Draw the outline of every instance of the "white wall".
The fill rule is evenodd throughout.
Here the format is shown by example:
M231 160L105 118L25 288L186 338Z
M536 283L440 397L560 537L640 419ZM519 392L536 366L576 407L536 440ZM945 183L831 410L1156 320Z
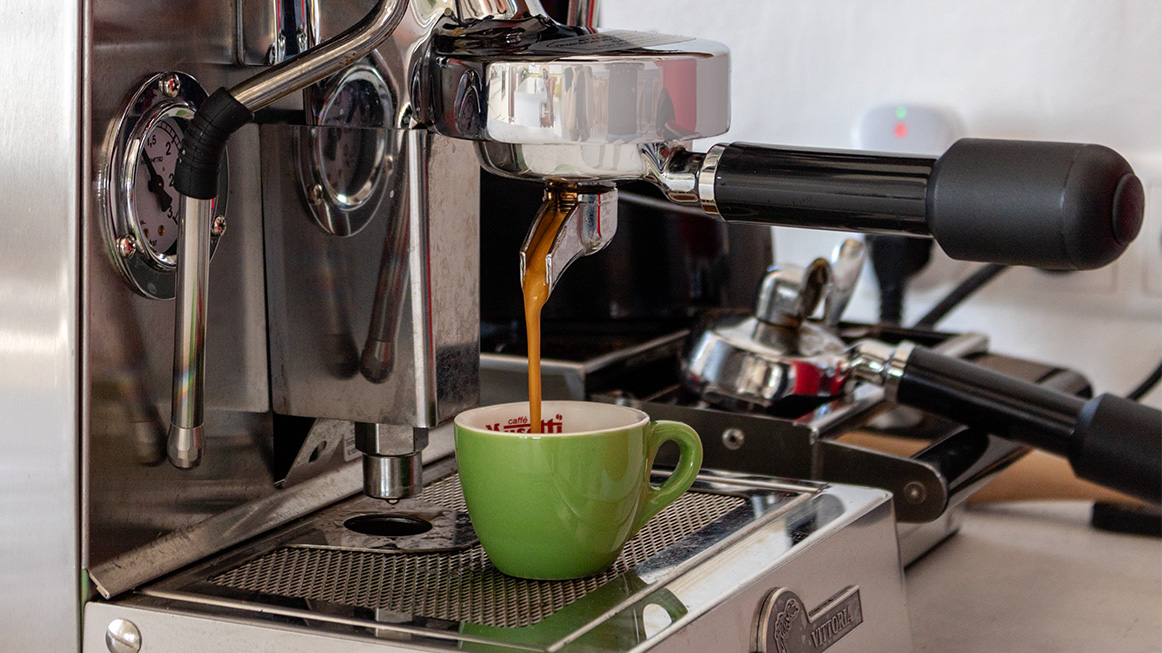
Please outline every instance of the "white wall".
M1009 270L942 322L943 329L984 331L992 337L993 350L1067 365L1088 375L1099 392L1126 393L1162 359L1162 36L1162 2L1156 0L742 0L604 0L601 25L699 36L727 43L732 52L732 129L715 142L735 140L823 147L851 147L851 127L864 110L882 104L904 102L928 105L956 113L969 136L1104 143L1129 158L1148 188L1147 224L1138 241L1118 262L1102 270L1062 276L1026 269ZM905 320L914 320L975 266L939 258L915 280ZM778 260L803 263L828 253L842 235L784 228L776 231ZM872 320L878 304L870 270L848 316ZM1162 407L1162 390L1149 395L1150 404Z

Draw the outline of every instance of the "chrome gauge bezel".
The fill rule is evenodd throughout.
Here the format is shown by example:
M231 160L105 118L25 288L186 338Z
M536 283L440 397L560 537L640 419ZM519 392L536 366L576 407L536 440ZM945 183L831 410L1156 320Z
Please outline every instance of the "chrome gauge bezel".
M177 121L179 129L184 133L184 123L190 120L207 95L196 79L185 73L170 71L153 75L140 85L127 102L108 142L108 160L98 184L106 247L115 267L130 287L143 296L155 299L171 299L175 296L177 256L156 251L149 242L140 225L136 196L138 168L143 146L165 120ZM215 216L225 216L229 177L228 160L224 153L220 172L218 195L212 201ZM211 234L210 255L217 249L221 234ZM174 193L173 202L180 202L180 196Z
M339 236L354 235L364 228L377 212L386 194L395 165L390 126L394 104L388 85L374 58L351 66L312 89L305 97L313 125L306 130L306 137L299 143L301 179L305 200L317 225L328 233ZM374 150L368 173L355 193L342 193L327 178L324 159L325 131L329 127L345 127L366 129L374 133ZM348 125L333 115L337 101L351 84L367 84L375 91L373 97L379 103L380 122L355 126Z

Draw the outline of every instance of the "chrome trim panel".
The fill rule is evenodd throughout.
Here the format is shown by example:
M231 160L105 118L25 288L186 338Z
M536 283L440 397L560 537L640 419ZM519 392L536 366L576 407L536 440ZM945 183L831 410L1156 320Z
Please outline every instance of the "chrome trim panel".
M356 609L332 603L281 598L233 590L205 581L288 542L288 538L312 538L312 523L301 523L110 604L90 604L87 613L86 643L96 640L115 617L133 621L156 651L179 650L194 636L203 647L270 646L273 641L286 650L331 650L325 636L355 651L433 650L526 651L673 651L708 650L744 653L752 650L756 612L771 591L788 587L810 605L818 605L845 588L856 584L862 596L864 621L831 650L839 651L900 651L911 647L891 502L886 492L864 488L785 483L768 477L711 473L701 475L697 488L751 497L750 501L697 533L619 576L623 581L610 581L535 625L515 628L484 627L471 623L453 623L383 610Z
M1 648L14 651L65 651L77 648L81 583L80 432L82 418L81 355L81 218L86 201L83 190L88 162L84 143L87 75L82 67L86 51L87 7L75 0L8 1L0 2L0 122L0 195L5 201L0 218L0 416L0 616Z
M107 598L117 595L185 565L190 564L225 548L290 521L307 511L321 507L352 494L361 484L361 468L356 465L348 465L329 474L315 478L276 494L219 513L190 528L173 531L147 547L143 547L90 569L89 574L96 589Z
M364 230L343 239L323 232L304 214L291 135L307 128L281 125L262 125L267 309L270 317L272 406L277 413L431 429L477 402L479 358L479 227L478 223L479 173L468 143L426 134L421 130L406 131L403 176L395 201L385 201ZM371 366L364 348L385 342L388 357ZM376 332L369 335L369 325L378 325ZM383 318L384 310L394 313L390 319Z

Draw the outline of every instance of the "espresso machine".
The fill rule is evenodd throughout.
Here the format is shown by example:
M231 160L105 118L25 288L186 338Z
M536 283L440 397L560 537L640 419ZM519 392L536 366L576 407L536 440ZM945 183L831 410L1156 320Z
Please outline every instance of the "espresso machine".
M493 570L475 539L458 487L448 422L480 401L479 170L544 185L544 210L569 212L546 262L553 286L572 262L607 246L618 229L617 185L644 180L677 205L728 220L934 237L952 256L1069 269L1096 267L1118 256L1136 235L1142 219L1142 186L1118 154L1096 146L965 141L939 159L861 155L727 143L696 153L689 145L729 127L729 50L722 44L682 36L594 29L595 2L571 2L566 21L549 19L537 0L200 0L180 6L153 0L9 3L0 60L6 62L1 185L10 208L0 222L0 404L7 419L0 429L0 581L4 650L94 651L239 650L906 650L910 645L894 495L854 474L842 479L741 469L707 469L689 495L641 532L611 571L567 583L521 582ZM860 374L854 402L864 407L905 361L899 348ZM484 252L521 263L516 251Z

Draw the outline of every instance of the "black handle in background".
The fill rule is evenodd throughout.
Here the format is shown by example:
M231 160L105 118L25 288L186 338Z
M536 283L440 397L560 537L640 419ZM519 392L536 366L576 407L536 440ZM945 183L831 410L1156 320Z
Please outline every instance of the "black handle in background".
M718 147L716 160L709 153L702 172L714 169L714 205L725 219L779 225L873 233L931 235L952 258L1054 269L1093 269L1115 260L1139 233L1144 213L1144 189L1127 162L1111 149L1096 145L974 139L961 139L939 158L843 151L799 150L738 143Z
M899 403L921 409L1017 441L1067 457L1079 477L1154 503L1162 503L1162 411L1108 394L1086 400L996 373L965 361L944 356L916 346L908 356L895 389L895 398Z

